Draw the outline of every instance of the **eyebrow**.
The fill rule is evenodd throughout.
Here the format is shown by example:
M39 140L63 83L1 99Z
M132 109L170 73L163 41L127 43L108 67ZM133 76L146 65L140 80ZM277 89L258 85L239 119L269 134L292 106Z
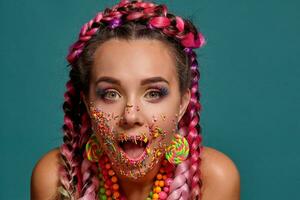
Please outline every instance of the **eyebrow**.
M150 77L152 78L143 79L141 82L142 87L144 85L146 85L152 83L160 82L164 82L168 84L170 83L165 79L161 77ZM101 82L107 82L112 84L121 85L121 82L117 79L116 79L112 77L104 76L97 79L96 84L97 84Z

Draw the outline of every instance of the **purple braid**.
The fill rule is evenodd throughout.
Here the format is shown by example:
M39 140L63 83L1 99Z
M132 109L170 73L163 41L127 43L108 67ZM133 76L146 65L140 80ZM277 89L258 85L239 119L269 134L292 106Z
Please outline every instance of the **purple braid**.
M78 40L70 47L67 59L71 66L70 76L71 80L67 84L67 90L65 94L65 101L64 106L65 116L63 129L65 134L64 139L64 143L61 147L61 152L63 163L60 171L61 175L61 183L60 192L65 199L73 199L78 197L81 200L94 200L99 186L97 175L97 169L96 165L87 160L85 154L84 147L91 134L91 126L90 119L82 102L82 95L88 93L90 67L92 64L92 56L97 46L111 38L119 38L130 39L147 37L164 41L179 51L183 52L184 57L188 57L188 63L183 62L184 59L176 57L179 65L185 65L190 68L192 79L181 77L183 74L187 74L185 70L179 69L178 73L180 82L180 92L184 91L188 86L191 90L191 98L187 110L179 124L181 134L187 138L190 148L190 153L188 159L176 167L175 173L175 177L170 186L170 194L168 198L172 200L178 199L185 200L191 198L200 197L200 189L201 185L199 165L200 163L200 144L202 140L200 126L198 123L200 107L198 87L199 73L197 66L196 54L192 50L192 48L200 48L205 42L204 38L189 21L184 20L180 17L168 13L166 5L158 5L148 2L123 0L118 4L110 9L108 8L103 12L98 13L94 18L85 24L81 29ZM124 27L125 32L129 29L133 33L121 33L117 30ZM138 24L145 28L140 29L131 24ZM141 29L150 29L154 31L144 31Z

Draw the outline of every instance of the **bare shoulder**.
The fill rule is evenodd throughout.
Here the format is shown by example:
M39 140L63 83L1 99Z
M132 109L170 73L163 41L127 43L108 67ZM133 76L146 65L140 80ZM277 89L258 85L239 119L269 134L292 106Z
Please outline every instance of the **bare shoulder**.
M32 172L31 181L31 200L46 200L55 199L56 195L57 188L59 184L59 175L58 173L59 171L60 153L58 148L55 148L44 155L37 163L34 168Z
M228 156L221 152L213 148L209 147L204 147L201 156L201 163L200 167L201 177L203 184L201 189L202 195L202 200L240 200L240 177L239 172L236 166L232 160Z

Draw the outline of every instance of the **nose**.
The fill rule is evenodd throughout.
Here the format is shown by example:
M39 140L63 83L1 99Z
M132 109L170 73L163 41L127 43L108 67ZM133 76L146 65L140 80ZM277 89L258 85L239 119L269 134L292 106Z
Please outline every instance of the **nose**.
M127 103L124 107L123 114L120 121L120 126L121 126L126 129L136 126L142 126L144 122L143 121L142 113L141 112L138 104L136 103L131 103L127 102Z
M124 107L123 113L120 124L123 128L127 129L136 126L142 126L143 124L143 122L139 107L137 104L131 103L127 103Z

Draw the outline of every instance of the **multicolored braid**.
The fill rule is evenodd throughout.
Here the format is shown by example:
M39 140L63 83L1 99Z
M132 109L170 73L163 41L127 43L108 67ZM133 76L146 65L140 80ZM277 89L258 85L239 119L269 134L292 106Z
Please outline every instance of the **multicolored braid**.
M187 123L188 131L187 139L190 146L190 159L189 174L191 178L191 182L190 184L192 189L191 193L192 199L196 199L201 196L200 192L200 188L202 184L200 177L200 169L199 171L201 161L200 156L201 151L203 147L201 144L202 140L201 131L201 127L199 123L200 117L201 106L200 101L200 95L198 83L199 83L200 75L198 68L198 63L196 59L196 53L193 51L189 51L189 60L191 68L192 75L191 98L187 111L184 116L182 121Z
M191 67L192 76L191 93L191 99L186 112L182 118L179 123L179 129L181 134L187 138L189 144L190 150L190 154L189 159L177 166L175 173L175 177L171 185L170 190L170 194L167 200L176 199L187 199L189 195L189 188L191 188L191 192L190 199L200 199L201 195L200 191L202 184L200 177L200 172L199 168L201 160L200 157L201 144L202 140L201 132L201 128L199 124L199 113L201 109L200 98L200 94L198 90L198 83L200 76L198 69L198 64L196 58L196 54L190 49L186 49L186 51L189 56L189 64ZM191 187L187 188L187 183Z
M83 184L82 182L84 173L88 172L88 170L82 170L82 161L84 158L84 151L85 145L88 139L91 132L90 127L91 127L89 118L85 107L81 99L79 91L80 91L75 85L73 80L74 72L72 69L70 72L70 81L68 81L66 85L67 89L64 96L65 100L63 107L65 113L63 129L64 133L63 143L60 148L62 164L60 170L60 177L61 185L59 189L61 195L60 199L76 199L80 196L79 191L85 188L88 183Z
M189 30L190 26L186 26L184 20L180 17L177 16L175 17L167 12L167 7L164 5L157 5L148 2L134 1L123 0L118 4L111 9L107 8L104 13L100 12L91 20L82 27L80 32L78 41L71 46L69 54L67 58L70 64L74 63L79 56L82 52L86 42L90 40L91 38L98 30L101 22L107 25L111 28L114 28L121 25L125 21L123 20L132 21L143 20L148 22L148 27L151 29L159 29L165 34L170 37L174 37L179 40L184 47L191 48L198 48L205 44L205 40L201 33L198 33L197 30ZM172 24L177 24L173 27Z
M65 112L63 129L64 133L64 144L60 148L61 156L63 164L60 169L60 179L63 186L59 188L61 193L65 196L63 199L67 198L74 199L76 190L75 185L77 182L77 177L79 170L79 163L74 159L77 145L78 141L79 134L77 134L76 124L74 123L78 122L78 117L76 117L74 111L76 108L79 100L77 94L76 96L76 91L71 81L66 84L67 90L64 96L65 97L65 101L63 105L64 112Z
M200 189L199 184L201 181L199 176L200 152L200 144L202 140L200 133L199 116L200 107L198 87L199 73L197 67L196 55L191 48L200 48L205 42L204 37L195 28L190 22L179 17L168 13L165 5L156 5L152 3L139 1L131 1L125 0L110 9L108 8L103 12L98 13L95 17L83 26L80 32L78 41L71 46L67 58L72 68L70 72L70 80L67 84L67 91L65 95L64 112L65 110L65 122L63 129L65 134L64 139L64 143L61 147L61 152L63 163L61 171L61 184L60 191L64 199L95 199L98 186L98 180L96 176L97 170L95 165L89 162L84 153L84 146L91 134L90 126L90 120L84 107L81 100L81 92L86 91L84 80L78 80L80 71L80 58L86 47L93 42L98 42L94 38L100 31L106 27L112 30L122 26L123 24L131 22L144 25L149 29L162 33L170 40L178 42L183 48L188 56L189 61L188 66L191 66L192 78L191 85L192 97L187 111L180 122L179 127L184 132L182 133L187 139L189 144L190 152L189 158L184 162L177 166L174 180L171 184L170 189L171 193L168 199L195 199L195 197L200 196ZM182 83L181 91L186 83ZM192 196L188 195L191 189ZM180 80L181 72L178 72Z

